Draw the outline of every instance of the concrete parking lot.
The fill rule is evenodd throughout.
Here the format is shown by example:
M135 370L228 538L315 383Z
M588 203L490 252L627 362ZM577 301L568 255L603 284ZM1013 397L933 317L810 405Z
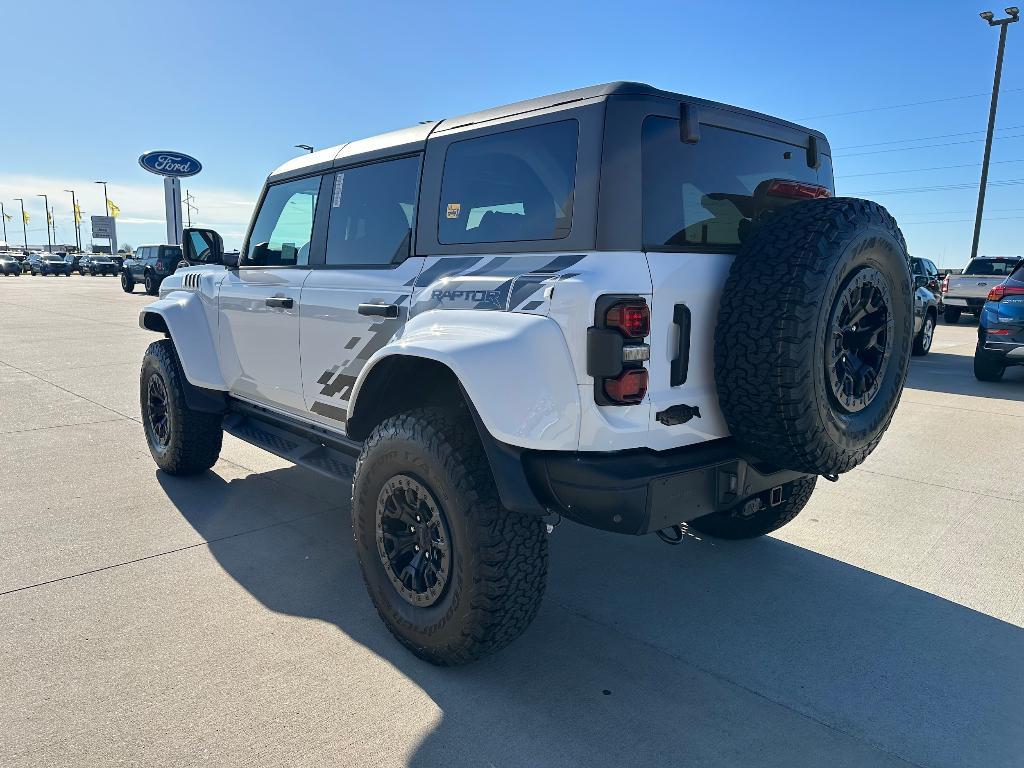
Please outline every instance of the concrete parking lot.
M0 279L0 766L116 765L713 766L1018 766L1024 763L1024 402L1024 369L1011 370L1000 384L981 384L972 377L973 324L940 325L931 356L914 360L907 389L887 437L866 464L832 484L821 480L809 506L795 522L769 538L736 544L689 536L680 547L562 524L552 536L550 585L539 618L522 639L501 653L469 668L437 670L402 650L388 634L365 595L347 522L349 489L229 438L215 470L192 480L158 474L138 423L137 373L144 348L157 337L137 328L137 313L148 297L123 294L115 279L70 277Z

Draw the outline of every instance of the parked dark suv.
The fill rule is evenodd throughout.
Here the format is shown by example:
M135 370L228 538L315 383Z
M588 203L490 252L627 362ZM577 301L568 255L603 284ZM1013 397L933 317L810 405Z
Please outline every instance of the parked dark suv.
M70 276L71 272L71 266L65 262L65 254L51 253L34 253L28 257L27 262L33 275L61 275Z
M974 372L977 379L984 381L996 381L1001 379L1006 368L1015 365L1024 365L1024 259L1022 259L1002 283L991 289L981 312L978 330L978 340L974 360Z
M933 295L939 314L944 310L942 299L940 274L936 265L929 259L913 257L912 262L912 272L915 282L915 287L924 287Z
M160 285L164 278L174 272L182 258L181 246L163 244L137 247L133 257L124 261L121 271L121 284L124 292L132 293L135 285L141 281L148 295L157 295Z
M118 265L110 256L103 254L87 254L80 259L78 266L82 275L88 274L93 276L100 275L117 275L119 271Z

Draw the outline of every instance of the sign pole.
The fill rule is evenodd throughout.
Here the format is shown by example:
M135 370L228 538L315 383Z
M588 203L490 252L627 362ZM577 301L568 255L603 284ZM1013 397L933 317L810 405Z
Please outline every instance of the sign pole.
M182 220L180 179L178 177L164 176L164 183L166 227L167 237L166 243L174 245L181 245L182 237Z

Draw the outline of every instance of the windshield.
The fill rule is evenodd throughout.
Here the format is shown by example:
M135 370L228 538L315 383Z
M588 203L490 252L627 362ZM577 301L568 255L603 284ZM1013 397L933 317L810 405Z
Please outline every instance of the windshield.
M1013 270L1014 266L1018 263L1017 259L976 259L968 265L963 274L968 275L991 276L996 276L1005 277Z

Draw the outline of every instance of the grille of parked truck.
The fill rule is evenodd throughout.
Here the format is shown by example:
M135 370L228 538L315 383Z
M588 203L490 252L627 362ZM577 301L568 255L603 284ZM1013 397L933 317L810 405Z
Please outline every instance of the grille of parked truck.
M881 440L899 400L916 334L914 289L904 237L884 207L864 199L834 198L830 146L822 133L765 115L632 83L615 83L544 97L352 142L293 159L269 174L238 259L225 259L221 237L210 229L186 229L180 270L163 278L159 299L142 310L139 324L166 337L150 345L143 362L140 391L145 437L160 469L179 476L205 471L217 460L224 431L306 467L351 482L352 531L366 586L383 621L401 644L438 665L468 662L517 638L535 616L546 584L548 527L558 516L623 535L692 529L725 539L764 535L793 519L807 503L819 475L834 480L863 461ZM923 299L917 316L934 320L934 302Z

